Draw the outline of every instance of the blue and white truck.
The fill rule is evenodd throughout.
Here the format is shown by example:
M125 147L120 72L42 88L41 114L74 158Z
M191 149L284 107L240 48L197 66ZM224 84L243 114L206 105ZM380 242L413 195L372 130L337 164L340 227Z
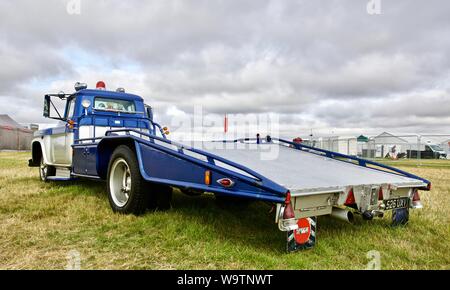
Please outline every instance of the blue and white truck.
M280 230L287 233L287 252L314 247L316 240L317 217L328 215L351 222L354 214L360 214L365 219L380 218L386 211L393 210L392 221L395 225L406 224L409 219L409 210L422 207L418 190L430 190L431 184L428 180L398 169L356 157L311 147L281 139L264 140L259 138L221 141L232 149L218 149L209 142L204 142L201 147L213 149L203 150L168 140L167 130L154 121L152 108L145 104L142 97L127 93L122 89L107 91L104 82L99 82L95 89L87 89L87 84L77 83L73 94L49 94L45 96L44 117L58 120L60 126L36 132L32 144L32 156L28 166L39 168L41 181L66 181L83 178L106 181L109 202L113 212L140 215L151 209L170 209L173 188L191 195L211 193L232 203L245 203L249 201L263 201L273 204L275 211L275 222ZM278 150L277 158L261 161L260 152L271 148ZM66 109L60 113L54 103L54 99L64 100Z

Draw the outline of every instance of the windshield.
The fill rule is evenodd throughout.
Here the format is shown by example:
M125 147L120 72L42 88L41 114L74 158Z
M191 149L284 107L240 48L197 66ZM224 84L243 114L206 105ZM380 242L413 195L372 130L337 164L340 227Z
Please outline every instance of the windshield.
M440 146L436 145L429 145L429 147L433 149L435 151L443 151L443 150Z
M134 113L136 112L135 105L133 101L121 100L114 99L100 98L96 98L95 101L94 108L98 110L129 113Z
M66 112L66 119L70 119L73 118L75 107L75 103L76 99L75 97L73 98L68 102L68 106Z

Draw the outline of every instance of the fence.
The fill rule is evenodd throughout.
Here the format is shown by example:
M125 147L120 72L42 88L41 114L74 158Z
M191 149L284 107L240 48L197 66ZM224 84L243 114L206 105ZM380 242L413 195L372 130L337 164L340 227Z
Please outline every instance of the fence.
M305 140L305 144L315 147L345 154L370 159L388 158L391 159L450 159L450 134L408 135L394 135L385 133L374 137L354 137L350 138L330 137L324 137L309 139Z
M33 136L33 132L30 130L5 126L0 126L0 150L31 150L31 143Z

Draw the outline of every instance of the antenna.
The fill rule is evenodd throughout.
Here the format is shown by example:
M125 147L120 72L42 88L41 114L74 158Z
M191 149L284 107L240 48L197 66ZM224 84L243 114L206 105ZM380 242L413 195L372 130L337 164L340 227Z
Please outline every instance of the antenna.
M229 126L228 121L228 116L229 115L225 114L224 125L224 133L227 134L228 132L228 124Z

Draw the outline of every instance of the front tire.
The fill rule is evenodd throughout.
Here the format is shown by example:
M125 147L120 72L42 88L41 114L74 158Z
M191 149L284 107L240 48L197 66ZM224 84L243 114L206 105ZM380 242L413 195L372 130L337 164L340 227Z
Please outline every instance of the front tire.
M39 170L40 176L41 181L46 182L48 182L48 177L51 176L55 176L56 172L56 169L53 167L46 164L45 163L44 158L42 155L40 162Z
M108 196L111 208L115 212L123 214L129 214L140 215L144 213L150 196L145 191L145 181L141 175L135 153L127 146L121 145L113 153L109 164L108 171L107 184Z

